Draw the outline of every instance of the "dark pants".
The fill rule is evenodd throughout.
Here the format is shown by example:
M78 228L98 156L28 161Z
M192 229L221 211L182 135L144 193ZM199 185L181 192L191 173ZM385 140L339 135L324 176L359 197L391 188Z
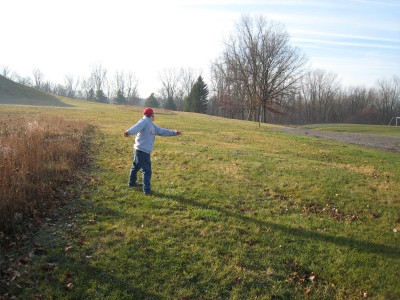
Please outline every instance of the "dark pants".
M152 172L150 154L144 152L139 150L135 150L134 152L134 156L132 166L130 170L130 172L129 185L133 185L136 183L137 179L137 174L140 169L142 169L143 185L143 189L144 193L151 193L151 186L150 184Z

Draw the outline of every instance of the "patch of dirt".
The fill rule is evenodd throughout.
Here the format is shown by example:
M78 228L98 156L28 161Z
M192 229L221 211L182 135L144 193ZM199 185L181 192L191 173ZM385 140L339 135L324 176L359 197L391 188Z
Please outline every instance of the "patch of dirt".
M394 152L400 152L400 138L396 137L373 134L350 133L336 132L321 131L313 130L308 130L296 128L291 128L287 127L277 129L291 134L297 134L308 135L313 137L340 141L352 144L368 147L376 148Z

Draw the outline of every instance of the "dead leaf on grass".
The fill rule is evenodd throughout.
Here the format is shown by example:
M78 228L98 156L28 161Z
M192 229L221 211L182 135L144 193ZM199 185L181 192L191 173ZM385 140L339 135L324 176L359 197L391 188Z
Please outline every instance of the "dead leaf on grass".
M74 286L73 283L68 283L66 286L67 289L69 290L73 290Z
M20 263L24 265L27 265L31 260L31 259L30 255L25 255L21 257L20 257L18 261Z
M56 264L52 263L43 263L40 267L41 270L48 272L53 271L56 266Z
M21 274L19 272L11 268L9 268L5 271L3 272L11 279L8 281L12 282L10 281L16 280L14 279L21 276Z

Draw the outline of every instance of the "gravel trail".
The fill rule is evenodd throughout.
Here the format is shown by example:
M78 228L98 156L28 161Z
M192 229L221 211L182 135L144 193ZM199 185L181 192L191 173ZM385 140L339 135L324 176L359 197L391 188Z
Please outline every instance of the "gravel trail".
M277 129L292 134L300 134L321 138L340 141L348 143L353 144L369 147L377 148L389 151L396 152L400 152L400 137L396 137L388 136L373 134L349 133L337 132L319 131L315 130L308 130L296 128L290 128L286 127Z

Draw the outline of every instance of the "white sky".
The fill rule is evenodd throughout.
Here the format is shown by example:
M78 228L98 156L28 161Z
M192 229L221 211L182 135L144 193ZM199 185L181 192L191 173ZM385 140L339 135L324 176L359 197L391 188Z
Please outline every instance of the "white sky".
M210 65L224 50L224 42L234 30L234 26L240 19L242 14L261 15L284 24L291 37L291 44L299 47L310 59L311 66L335 73L345 86L354 85L373 86L378 79L387 79L396 74L400 77L400 0L222 0L34 0L0 0L0 68L5 66L22 76L32 76L33 69L38 68L44 75L44 79L56 83L64 83L64 76L68 73L81 78L89 76L93 65L101 65L108 71L107 76L111 79L117 71L131 71L139 82L138 89L141 97L146 98L153 92L157 93L161 87L159 77L162 70L169 68L189 68L201 70L207 83Z

